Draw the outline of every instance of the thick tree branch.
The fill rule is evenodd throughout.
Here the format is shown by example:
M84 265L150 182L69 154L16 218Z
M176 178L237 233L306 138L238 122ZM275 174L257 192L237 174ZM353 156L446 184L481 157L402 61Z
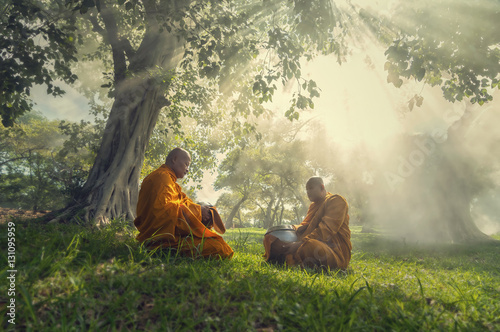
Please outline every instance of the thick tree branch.
M121 38L123 39L119 39L119 43L121 43L120 47L126 55L129 61L133 61L132 60L136 53L130 42L127 38ZM94 31L102 35L106 42L111 43L109 40L107 31L100 25L96 17L92 15L88 15L89 20L92 24L93 28L93 32Z
M136 53L136 52L133 48L130 42L127 38L123 38L121 41L122 43L122 47L129 61L130 62L131 62Z
M158 12L158 9L156 5L156 1L154 0L144 0L142 1L145 11L146 22L151 22L156 19L155 18Z
M164 12L168 6L168 10L174 10L175 5L168 2L158 2L154 0L142 0L145 11L145 34L143 39L135 54L134 61L130 61L129 70L135 72L141 71L147 67L151 66L152 62L156 63L168 70L175 68L182 56L185 42L184 38L180 35L175 33L174 30L169 31L165 28L163 19L159 13ZM152 47L159 49L163 49L158 53L158 58L154 59L148 56ZM185 0L181 7L186 7L189 1ZM187 13L179 13L185 16Z
M0 162L0 167L14 161L25 159L27 159L30 157L24 156L20 157L18 157L5 160Z
M107 42L111 45L112 49L114 68L114 77L115 85L117 85L124 80L126 76L127 66L125 56L125 52L123 47L124 43L120 39L118 33L118 26L116 20L115 14L112 9L106 6L104 0L101 4L101 8L100 12L105 26Z
M100 34L107 40L107 36L106 32L100 25L96 17L90 14L88 16L89 20L92 24L93 28L92 30Z
M19 157L16 157L1 161L0 163L0 167L14 161L21 160L25 159L25 160L30 158L31 153L36 151L43 150L43 147L36 147L34 148L25 150L19 153Z

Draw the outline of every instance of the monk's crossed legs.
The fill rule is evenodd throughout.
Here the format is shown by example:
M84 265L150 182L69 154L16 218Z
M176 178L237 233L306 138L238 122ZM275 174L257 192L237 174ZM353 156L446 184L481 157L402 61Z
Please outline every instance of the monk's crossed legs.
M313 239L309 239L304 242L298 249L294 255L294 259L298 261L301 266L313 268L318 267L328 267L331 269L344 268L342 260L334 251L333 249L323 242Z

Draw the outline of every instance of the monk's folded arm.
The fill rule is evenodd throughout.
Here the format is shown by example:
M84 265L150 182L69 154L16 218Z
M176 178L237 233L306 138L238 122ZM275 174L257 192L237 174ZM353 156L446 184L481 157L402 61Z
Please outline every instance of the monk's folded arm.
M325 212L323 217L317 228L315 230L305 237L305 239L319 239L326 242L330 240L330 237L338 232L344 222L347 215L347 211L348 207L346 201L340 196L336 195L328 202L326 202Z
M175 211L175 217L178 219L184 219L183 211L184 213L183 205L180 200L177 199L178 194L177 193L172 186L168 185L164 185L160 193L158 198L163 202L164 210L171 214Z
M295 229L296 235L300 238L307 228L307 226L294 225Z
M155 199L161 204L155 204L156 213L155 214L159 220L173 220L171 221L180 220L186 220L189 224L189 221L185 217L190 215L190 211L183 202L190 199L186 197L182 197L182 201L179 197L179 194L175 189L170 183L169 179L165 178L157 182L161 185L161 189L158 191L158 195Z
M192 219L190 218L198 219L192 214L192 210L189 209L186 205L182 204L180 204L179 208L181 212L182 215L188 224L192 227L194 226L194 220L190 220ZM201 216L201 206L193 203L192 205L199 211L199 215Z

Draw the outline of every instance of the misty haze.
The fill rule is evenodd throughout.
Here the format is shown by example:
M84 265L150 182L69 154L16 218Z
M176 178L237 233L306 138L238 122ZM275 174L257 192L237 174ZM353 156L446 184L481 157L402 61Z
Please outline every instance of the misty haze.
M1 120L0 131L0 224L5 261L1 324L4 329L61 330L275 331L400 330L499 330L500 149L500 2L493 0L465 1L348 0L220 0L133 0L21 1L5 0L0 21Z

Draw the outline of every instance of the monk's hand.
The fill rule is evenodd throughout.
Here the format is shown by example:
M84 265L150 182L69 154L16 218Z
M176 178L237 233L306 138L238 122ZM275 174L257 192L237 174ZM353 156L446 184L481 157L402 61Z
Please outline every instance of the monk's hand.
M296 252L302 244L301 240L296 242L292 242L286 243L285 247L286 249L286 254L292 254Z

